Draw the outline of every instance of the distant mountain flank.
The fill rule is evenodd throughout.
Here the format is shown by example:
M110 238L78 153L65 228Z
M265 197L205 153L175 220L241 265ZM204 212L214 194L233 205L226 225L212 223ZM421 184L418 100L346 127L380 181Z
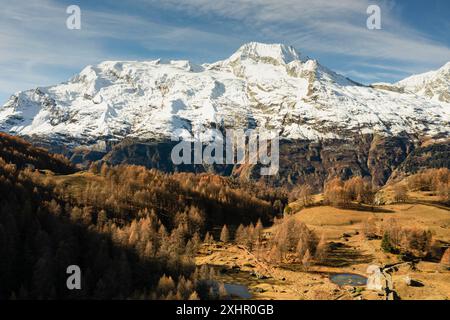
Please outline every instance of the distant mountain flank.
M4 133L0 133L0 158L7 163L12 163L17 169L31 168L41 170L50 170L56 173L67 174L75 172L75 169L66 157L56 154L50 154L44 149L35 147L26 141L18 137L11 136Z
M411 92L416 94L430 98L433 100L437 101L450 103L450 61L441 68L435 71L431 71L426 73L409 77L397 83L396 85L402 88L407 92Z

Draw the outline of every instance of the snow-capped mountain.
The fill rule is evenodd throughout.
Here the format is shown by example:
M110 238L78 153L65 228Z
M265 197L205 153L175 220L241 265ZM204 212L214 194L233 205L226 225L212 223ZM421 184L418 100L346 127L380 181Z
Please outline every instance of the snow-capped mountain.
M410 92L430 98L436 101L438 101L450 103L450 62L439 69L435 71L431 71L423 74L415 75L407 78L395 84L397 86L404 89L406 92Z
M74 144L94 145L103 140L120 140L126 137L141 139L159 140L168 139L175 129L184 128L191 131L214 127L236 128L263 127L276 130L285 138L314 140L330 138L344 138L353 134L376 133L389 136L407 133L422 136L448 136L450 131L449 74L449 64L439 71L406 79L396 85L406 88L397 92L359 84L324 67L316 61L300 55L294 48L278 44L249 43L244 45L229 58L212 64L197 65L187 61L107 61L95 66L88 66L67 82L48 87L42 87L14 94L0 110L0 130L14 134L37 137Z

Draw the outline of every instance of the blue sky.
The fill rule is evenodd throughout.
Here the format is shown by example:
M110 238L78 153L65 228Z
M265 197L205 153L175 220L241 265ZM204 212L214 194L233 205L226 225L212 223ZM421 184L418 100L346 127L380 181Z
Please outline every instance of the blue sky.
M59 83L66 80L89 64L95 64L105 60L142 60L159 58L174 59L188 59L198 63L217 61L229 57L243 42L256 41L293 45L301 54L317 59L324 65L355 80L365 83L384 81L391 82L399 80L411 74L438 68L450 60L450 1L444 0L373 1L363 0L179 0L137 0L133 1L99 0L95 1L37 0L0 0L0 105L15 91ZM378 4L381 9L382 30L370 30L366 29L367 7L371 4ZM66 25L66 7L73 4L81 7L81 30L67 30Z

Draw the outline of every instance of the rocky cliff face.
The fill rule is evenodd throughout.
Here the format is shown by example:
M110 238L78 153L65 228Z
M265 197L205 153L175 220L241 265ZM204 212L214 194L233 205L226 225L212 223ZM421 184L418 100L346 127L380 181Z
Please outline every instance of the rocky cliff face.
M374 187L379 187L389 182L426 168L450 167L450 142L445 140L432 143L426 146L420 146L415 138L406 136L386 137L368 134L355 136L351 139L328 139L321 141L299 140L280 140L280 163L277 175L261 177L260 172L261 165L190 165L186 164L174 165L171 159L171 152L173 147L177 142L166 141L158 142L146 142L128 139L110 147L108 152L83 148L69 149L33 140L35 144L48 148L53 152L65 154L75 164L85 168L93 161L103 161L111 165L128 164L140 165L161 170L167 172L209 172L227 176L233 176L240 179L263 180L273 185L284 186L292 186L296 184L307 183L312 186L318 191L322 190L324 182L334 177L345 179L355 176L361 176L371 180Z
M109 152L103 154L84 150L80 150L70 154L72 161L86 165L93 160L100 160L113 165L124 164L135 164L170 172L211 172L227 176L233 176L240 179L263 180L274 185L290 186L301 183L308 183L318 191L322 190L324 182L334 177L345 179L355 176L360 176L369 178L375 187L383 186L388 180L396 176L412 173L422 168L433 167L450 167L450 144L442 144L432 145L425 148L415 146L412 140L407 137L382 137L375 135L360 135L351 140L327 140L318 142L303 140L284 140L280 142L280 161L279 172L273 176L260 176L260 165L174 165L170 156L174 142L147 143L127 141L118 144Z
M441 141L437 143L423 145L416 148L408 154L407 158L399 165L389 178L388 182L398 180L404 177L418 172L423 169L430 168L450 168L450 141L446 140L447 141Z
M303 141L286 141L280 145L280 170L277 176L265 178L275 184L290 185L301 183L307 183L317 190L322 190L324 182L332 178L337 177L345 180L353 176L360 176L369 178L375 187L379 187L385 184L393 173L405 160L414 149L414 143L406 137L383 137L371 135L360 135L351 140L327 140L319 142ZM253 179L258 175L254 174Z

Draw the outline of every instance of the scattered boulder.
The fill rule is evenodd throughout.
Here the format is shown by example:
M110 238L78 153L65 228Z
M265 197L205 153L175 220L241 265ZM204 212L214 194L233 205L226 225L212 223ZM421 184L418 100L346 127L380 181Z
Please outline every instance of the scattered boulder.
M422 287L425 285L422 282L417 280L411 279L410 281L410 285L408 286L415 287Z
M367 284L366 286L368 290L381 291L383 290L384 285L383 285L386 281L381 269L378 265L370 265L367 269L366 273L369 275L367 280Z

